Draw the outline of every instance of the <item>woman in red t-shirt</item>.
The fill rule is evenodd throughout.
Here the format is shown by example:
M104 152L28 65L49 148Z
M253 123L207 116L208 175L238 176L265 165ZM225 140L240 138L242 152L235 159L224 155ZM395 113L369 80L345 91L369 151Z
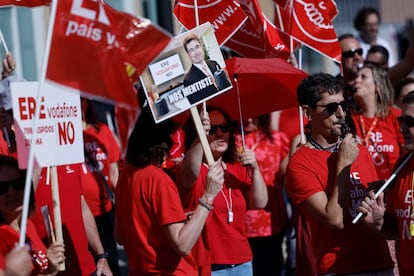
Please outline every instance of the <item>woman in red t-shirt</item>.
M242 149L244 145L255 152L257 161L267 187L269 195L269 201L265 209L247 210L246 222L249 241L253 255L253 273L259 275L282 275L284 260L282 247L288 220L285 202L283 194L283 177L285 172L288 159L289 145L289 139L287 134L283 132L270 129L270 114L266 114L255 118L248 118L243 124L245 134L243 143L241 134L236 136L236 143L238 148Z
M25 183L26 171L19 170L17 160L11 157L0 155L0 254L5 255L14 249L19 240L20 234L20 225L22 210L22 206ZM64 261L64 244L55 242L47 249L41 240L30 218L27 222L27 231L26 242L29 246L33 262L32 273L37 274L47 274L56 272L56 268L58 264ZM30 208L34 208L33 194Z

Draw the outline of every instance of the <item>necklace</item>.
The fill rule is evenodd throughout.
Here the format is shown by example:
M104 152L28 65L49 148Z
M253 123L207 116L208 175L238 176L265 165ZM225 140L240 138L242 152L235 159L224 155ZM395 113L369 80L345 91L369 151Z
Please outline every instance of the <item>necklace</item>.
M319 144L312 138L310 138L309 141L310 143L315 149L325 151L333 152L337 152L339 149L339 144L338 142L335 144L331 146L325 147L323 147Z
M230 183L230 179L228 175L226 163L222 162L222 167L225 172L226 180L226 181L228 185L228 198L226 195L223 190L224 189L220 190L221 194L223 197L225 201L228 213L227 219L228 223L232 223L234 220L234 214L232 210L233 205L232 202L232 191ZM202 164L208 168L208 165L204 163Z
M226 203L227 208L228 212L228 223L232 223L234 220L234 215L232 211L232 192L230 182L230 178L229 178L227 170L225 170L227 185L228 183L228 198L223 191L223 189L220 191ZM224 167L223 168L224 170Z

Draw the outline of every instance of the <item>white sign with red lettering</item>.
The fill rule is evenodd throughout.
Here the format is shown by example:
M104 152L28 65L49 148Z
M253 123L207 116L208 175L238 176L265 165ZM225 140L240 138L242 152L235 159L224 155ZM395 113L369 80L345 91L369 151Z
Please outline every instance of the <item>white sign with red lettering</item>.
M42 88L40 100L36 100L38 93L38 82L19 82L11 83L11 89L13 112L19 164L20 168L26 168L30 147L30 145L35 145L34 162L36 167L43 167L77 163L84 162L83 138L82 123L82 116L79 93L74 90L45 81ZM40 103L40 112L36 122L36 128L34 129L34 122L36 105Z
M149 65L149 69L152 77L154 81L155 85L159 85L185 74L184 69L182 63L178 54L175 54L171 56L162 60Z

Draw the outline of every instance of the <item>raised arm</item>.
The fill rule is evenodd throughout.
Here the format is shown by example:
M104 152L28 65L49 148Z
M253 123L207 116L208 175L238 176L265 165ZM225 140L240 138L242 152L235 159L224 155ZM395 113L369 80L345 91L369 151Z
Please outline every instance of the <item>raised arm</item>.
M350 167L357 157L359 153L357 143L351 134L347 134L341 144L338 154L336 180L332 192L329 196L323 191L315 193L307 199L300 205L301 209L315 217L323 223L328 226L339 229L343 229L345 216L344 214L344 210L348 210L347 205L349 195Z
M175 223L168 225L164 229L166 234L173 248L181 255L188 255L200 235L210 211L214 208L212 204L216 196L221 189L224 182L224 172L220 161L216 161L211 165L207 175L207 181L206 188L203 195L200 199L200 202L190 219L185 223Z

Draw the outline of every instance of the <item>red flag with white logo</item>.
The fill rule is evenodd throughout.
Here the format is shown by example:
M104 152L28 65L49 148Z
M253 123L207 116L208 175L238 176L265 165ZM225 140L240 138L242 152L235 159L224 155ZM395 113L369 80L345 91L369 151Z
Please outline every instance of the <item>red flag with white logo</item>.
M57 4L57 8L46 75L46 79L80 90L89 95L93 95L95 99L108 100L133 106L137 106L138 102L133 84L141 73L147 66L165 47L172 38L145 18L135 17L127 13L117 11L101 0L60 0Z
M0 0L0 6L7 6L11 5L29 7L34 7L39 6L50 5L51 1L52 0Z
M332 0L296 0L287 4L285 9L279 8L281 19L277 18L275 20L276 26L293 37L297 40L311 48L333 59L337 62L340 62L341 50L332 22L334 18L338 13L335 2ZM279 1L275 0L273 1L276 3Z
M289 36L278 30L275 27L264 15L257 0L240 0L240 5L244 12L248 17L248 19L245 23L231 38L225 45L244 57L255 58L264 58L277 57L285 59L289 57L290 50L289 43Z
M192 29L197 27L196 15L198 14L199 25L208 22L212 25L218 44L221 45L225 43L240 27L247 19L247 17L240 7L238 1L230 0L218 0L214 1L206 0L197 0L197 5L195 8L194 0L176 0L175 3L173 13L181 24L187 29ZM195 9L197 7L197 12Z

